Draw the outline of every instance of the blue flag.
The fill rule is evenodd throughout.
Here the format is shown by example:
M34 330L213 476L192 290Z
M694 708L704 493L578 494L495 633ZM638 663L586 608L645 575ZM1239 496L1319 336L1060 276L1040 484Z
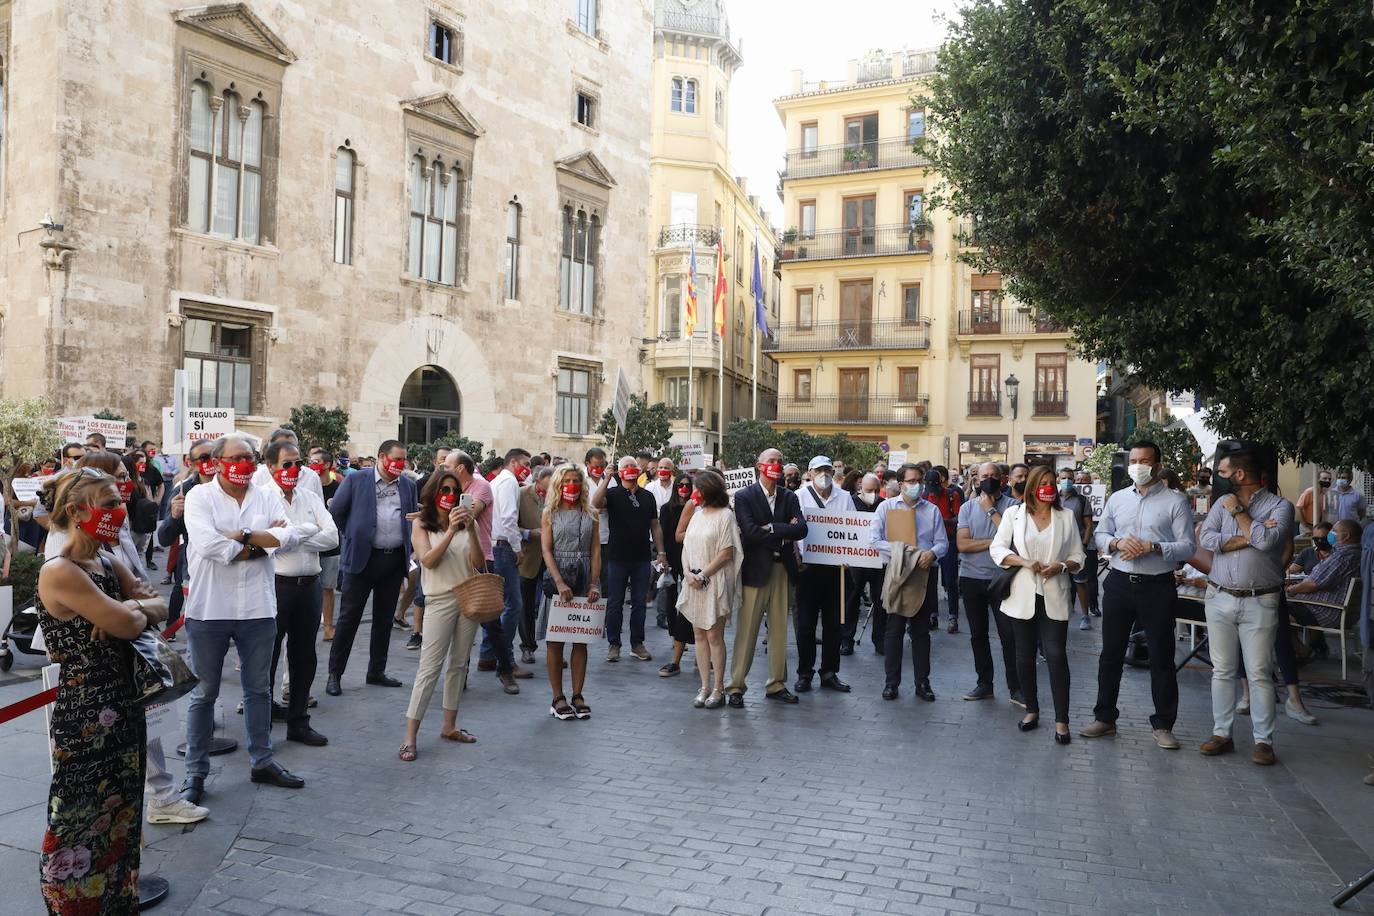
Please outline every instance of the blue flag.
M768 325L764 300L765 296L759 257L758 243L756 234L753 247L753 265L751 285L751 291L754 299L756 328L766 339L771 337Z

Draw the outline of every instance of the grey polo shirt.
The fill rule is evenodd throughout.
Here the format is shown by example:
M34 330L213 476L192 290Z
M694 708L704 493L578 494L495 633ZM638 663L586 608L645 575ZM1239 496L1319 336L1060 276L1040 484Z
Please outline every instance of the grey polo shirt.
M955 529L967 529L971 538L980 540L993 538L997 530L990 514L983 508L980 495L963 504L960 509ZM995 577L998 568L992 560L988 549L975 552L960 552L960 577L964 577L989 581ZM994 512L999 518L1018 502L1003 493L999 495L994 505Z
M1237 550L1222 553L1222 544L1241 533L1239 525L1220 501L1213 505L1203 523L1200 544L1214 553L1209 580L1218 585L1236 589L1267 588L1281 585L1285 582L1284 556L1294 520L1293 503L1266 490L1259 490L1250 500L1247 513L1253 521L1247 546ZM1271 527L1265 527L1264 522L1271 519L1278 523Z

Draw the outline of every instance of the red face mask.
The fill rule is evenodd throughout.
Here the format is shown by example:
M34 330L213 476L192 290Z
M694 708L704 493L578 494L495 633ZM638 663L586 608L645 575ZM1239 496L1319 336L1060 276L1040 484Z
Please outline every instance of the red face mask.
M620 479L626 482L637 481L640 475L640 470L636 467L626 467L619 472Z
M760 465L760 470L765 478L776 481L781 479L783 475L783 468L781 463L774 462Z
M542 502L546 499L548 493L547 488L536 487L536 494L539 501Z
M704 500L701 491L692 491L691 498L694 504L698 507L702 506Z
M660 469L657 473L658 478L665 481L671 479L672 475L672 471L668 470Z
M204 457L196 461L195 465L200 476L207 477L213 477L216 475L218 466L216 460L210 457Z
M229 483L234 486L246 486L250 483L256 468L256 462L251 459L235 461L229 461L220 459L219 466Z
M328 465L324 463L311 463L308 467L314 472L323 477L328 469Z
M1046 484L1037 488L1036 495L1039 500L1046 503L1052 503L1056 494L1056 488L1052 485Z
M385 468L392 477L398 477L406 468L406 461L403 459L397 459L383 458L379 460L379 465Z
M566 484L561 487L561 493L564 503L573 504L577 502L581 494L582 489L581 484Z
M519 465L512 469L512 471L518 483L522 484L528 477L530 473L529 466Z
M126 518L126 509L122 506L107 508L103 507L83 506L91 512L90 518L78 523L78 527L93 539L103 543L115 543L118 539L118 534Z
M439 493L436 497L436 506L440 511L445 513L449 512L456 506L458 498L457 494L447 493Z
M600 480L605 474L605 467L591 466L587 469L589 474L593 479Z
M137 462L136 465L136 470L140 475L145 473L147 469L147 462Z
M684 499L688 498L692 495L693 491L690 486L677 487L677 493Z
M275 481L285 490L293 489L297 486L301 469L298 465L289 468L279 469L273 469L272 474Z
M134 480L116 481L116 487L119 493L121 500L126 503L131 499L135 488Z
M154 448L148 448L147 453L148 457L151 458L156 457L158 451Z

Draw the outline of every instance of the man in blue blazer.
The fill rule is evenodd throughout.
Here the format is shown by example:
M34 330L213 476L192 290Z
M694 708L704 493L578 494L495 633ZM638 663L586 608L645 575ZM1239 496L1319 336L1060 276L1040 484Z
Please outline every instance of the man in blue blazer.
M411 552L411 529L405 515L417 511L417 485L403 474L406 467L406 447L397 440L387 440L380 445L375 467L357 471L343 479L329 507L341 534L340 571L343 579L339 616L330 653L326 692L333 697L341 695L341 682L368 597L372 599L372 617L367 684L399 688L402 682L385 674L393 620L401 587L407 574Z
M743 708L743 696L763 616L767 615L769 632L767 698L787 703L798 703L797 697L785 685L790 582L798 572L795 543L805 538L808 528L797 495L780 484L783 476L782 454L776 449L767 449L758 458L759 481L735 494L734 507L744 553L741 574L744 594L736 628L731 679L726 691L730 708Z

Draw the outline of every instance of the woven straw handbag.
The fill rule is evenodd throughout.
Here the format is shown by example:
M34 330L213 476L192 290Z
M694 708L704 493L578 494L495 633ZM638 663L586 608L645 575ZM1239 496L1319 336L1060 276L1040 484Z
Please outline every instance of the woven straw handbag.
M500 618L504 605L504 581L501 576L489 573L474 574L451 589L459 602L463 616L480 624L489 623Z

